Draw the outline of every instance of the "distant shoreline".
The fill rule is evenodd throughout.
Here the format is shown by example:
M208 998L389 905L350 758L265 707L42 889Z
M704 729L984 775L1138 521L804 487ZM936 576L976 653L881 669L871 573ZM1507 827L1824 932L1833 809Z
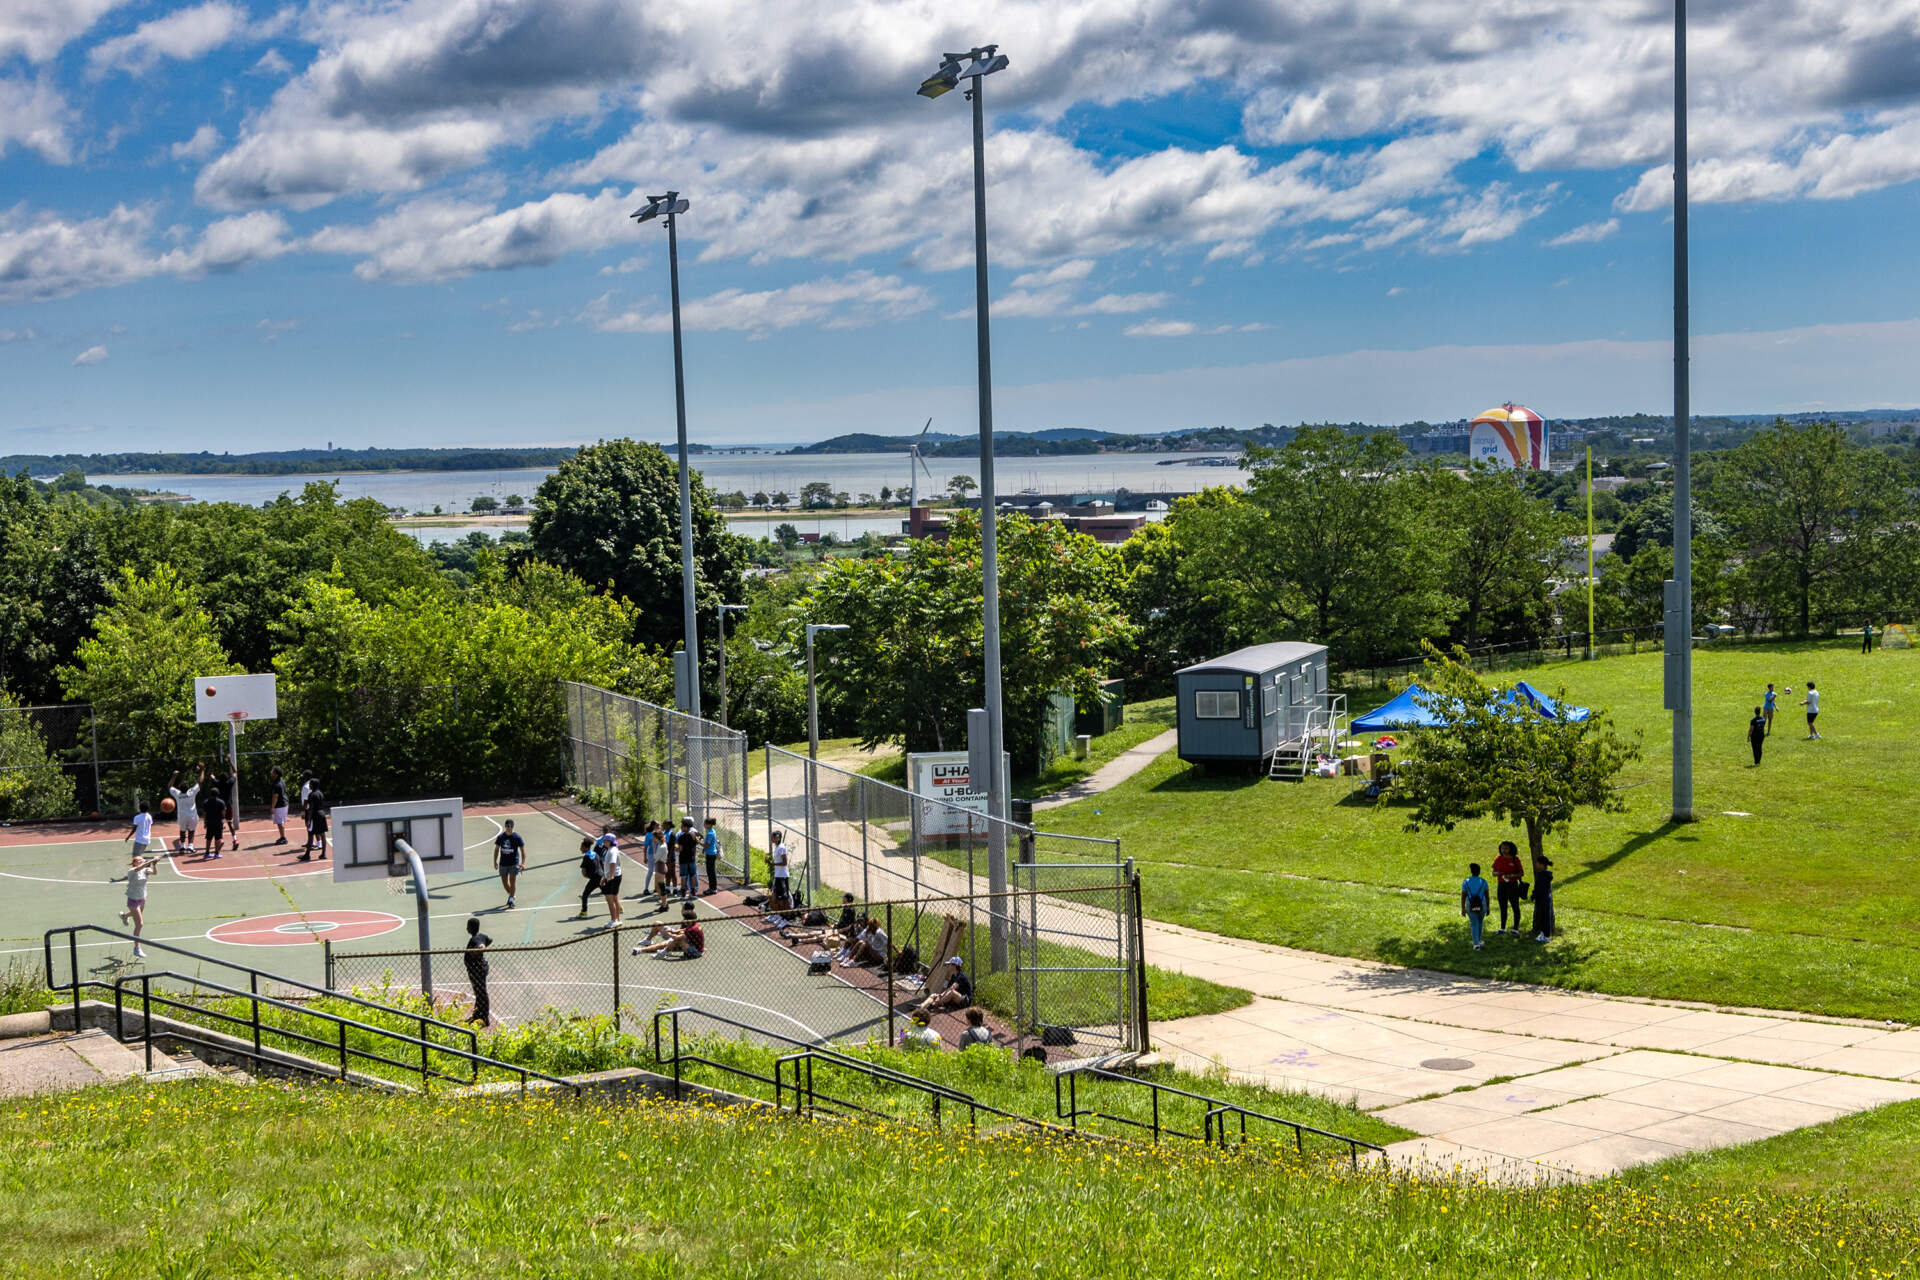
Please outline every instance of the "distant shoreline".
M845 509L798 511L721 511L722 517L730 522L743 520L807 522L894 517L906 521L906 508L849 508ZM405 528L455 528L478 527L525 528L530 524L531 516L478 513L444 512L439 514L390 517L390 524ZM931 509L945 512L951 508L937 507Z

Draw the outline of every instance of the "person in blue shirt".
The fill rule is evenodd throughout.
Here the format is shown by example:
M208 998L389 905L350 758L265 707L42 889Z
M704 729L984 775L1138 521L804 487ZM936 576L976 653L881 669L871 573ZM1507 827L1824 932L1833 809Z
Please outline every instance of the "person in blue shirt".
M646 826L641 845L645 867L645 877L640 896L645 896L651 892L658 863L664 843L659 821L650 821Z
M1763 701L1764 725L1766 735L1770 734L1776 708L1776 701L1777 697L1774 684L1770 682L1766 688Z
M1478 950L1484 947L1483 935L1484 921L1488 910L1489 894L1489 884L1482 878L1480 865L1472 862L1469 867L1470 875L1461 885L1461 913L1468 918L1473 949Z
M716 819L709 817L705 819L702 843L707 879L707 894L717 892L717 866L720 848Z

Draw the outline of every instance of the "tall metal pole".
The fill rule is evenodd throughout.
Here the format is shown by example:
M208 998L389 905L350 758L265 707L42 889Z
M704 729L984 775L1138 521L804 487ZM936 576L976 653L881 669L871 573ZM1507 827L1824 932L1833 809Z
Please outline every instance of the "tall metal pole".
M684 646L688 673L685 710L697 717L701 712L697 633L697 619L688 438L685 402L681 317L677 262L677 216L671 208L677 192L669 192L666 220L668 234L673 348L676 402L683 595Z
M1005 762L996 521L996 502L990 356L989 291L986 231L983 76L975 75L971 87L973 139L976 270L976 312L981 492L981 540L983 563L985 694L991 762L988 793L989 826L988 873L990 893L1003 894L1008 886L1005 821L1008 815L1008 781ZM1008 966L1008 928L1004 914L997 909L991 916L990 972L1001 972Z
M818 734L818 718L814 655L814 630L809 624L805 633L805 670L807 693L807 714L809 759L817 762Z
M1691 552L1689 313L1688 284L1688 179L1686 45L1686 0L1675 0L1674 153L1674 421L1675 443L1673 506L1674 599L1665 632L1669 689L1668 704L1673 712L1672 819L1678 823L1694 820L1691 695L1692 617Z
M1587 658L1592 661L1596 655L1595 621L1594 536L1592 453L1590 442L1586 447L1587 569L1587 609L1588 617L1587 640Z
M717 625L717 669L718 697L717 720L723 726L728 725L728 699L726 669L725 618L729 607L724 603L716 604Z

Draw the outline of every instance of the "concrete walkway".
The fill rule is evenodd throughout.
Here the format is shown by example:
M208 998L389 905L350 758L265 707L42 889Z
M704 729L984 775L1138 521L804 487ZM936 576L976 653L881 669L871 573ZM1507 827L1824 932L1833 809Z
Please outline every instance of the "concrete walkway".
M1242 1010L1154 1025L1155 1044L1191 1066L1218 1065L1238 1077L1348 1101L1424 1136L1389 1149L1402 1164L1522 1180L1599 1176L1668 1156L1759 1139L1894 1101L1920 1098L1920 1030L1783 1013L1598 996L1343 960L1152 923L1146 929L1148 959L1161 967L1253 990L1257 999Z
M143 1054L118 1042L101 1029L75 1033L54 1031L0 1040L0 1097L18 1097L115 1082L145 1073Z
M1105 792L1142 771L1161 755L1177 747L1177 729L1170 729L1124 752L1079 782L1034 803L1035 812L1060 807Z

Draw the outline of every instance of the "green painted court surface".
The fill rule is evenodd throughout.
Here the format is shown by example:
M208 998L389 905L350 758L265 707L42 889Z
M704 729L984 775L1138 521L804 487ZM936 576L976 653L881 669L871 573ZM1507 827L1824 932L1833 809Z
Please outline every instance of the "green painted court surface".
M656 1008L685 1003L792 1037L862 1039L886 1014L881 1004L830 976L809 976L800 957L729 920L709 902L699 907L709 949L698 962L630 955L629 949L653 921L678 921L678 907L656 915L654 897L638 897L646 872L636 856L625 858L624 927L618 940L605 935L608 911L599 893L592 896L587 920L577 918L584 881L578 873L580 830L547 811L503 809L477 816L470 807L464 822L466 871L429 877L431 942L436 949L464 946L466 918L477 914L494 945L491 985L496 1019L521 1020L549 1007L604 1015L615 1008L613 951L620 950L619 1001L642 1021ZM275 846L273 826L248 816L238 852L214 861L192 853L166 858L149 879L145 938L315 985L325 980L324 939L340 952L414 951L418 934L410 880L398 896L384 879L334 883L331 861L300 863L297 823L291 845ZM130 845L116 838L16 843L40 833L13 831L0 846L0 965L43 965L43 935L48 928L89 923L119 930ZM202 966L153 946L137 969L130 942L82 934L78 965L95 981L159 966L245 988L247 979L217 965ZM508 817L527 841L527 862L511 912L492 864L493 839ZM374 986L390 968L396 985L419 986L417 961L341 962L338 985ZM433 979L436 992L464 1002L469 989L458 957L439 957ZM503 949L576 940L578 944L534 953ZM156 824L156 842L175 833Z

